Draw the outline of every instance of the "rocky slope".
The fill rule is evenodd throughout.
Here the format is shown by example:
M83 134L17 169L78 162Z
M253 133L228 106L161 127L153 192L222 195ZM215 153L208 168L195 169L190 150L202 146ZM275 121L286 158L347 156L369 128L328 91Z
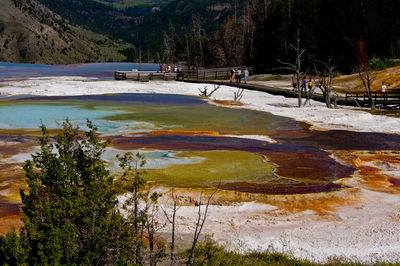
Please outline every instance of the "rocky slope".
M72 24L68 21L49 9L39 2L35 0L0 0L0 61L34 63L59 64L66 64L79 62L114 61L121 61L126 58L120 51L130 47L128 44L121 41L116 41L102 35Z

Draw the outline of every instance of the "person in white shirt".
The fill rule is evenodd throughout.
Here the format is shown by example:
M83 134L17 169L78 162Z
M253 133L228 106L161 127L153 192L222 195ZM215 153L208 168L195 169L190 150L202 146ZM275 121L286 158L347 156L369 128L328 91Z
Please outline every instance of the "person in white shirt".
M384 82L382 82L382 88L381 86L382 90L382 93L386 93L387 86L386 86Z
M236 72L236 81L237 83L241 83L241 78L242 72L240 68L238 68L238 70Z
M382 83L382 88L381 86L384 102L386 99L386 93L387 87L383 81Z
M248 79L249 75L249 72L247 67L244 71L244 83L247 84Z

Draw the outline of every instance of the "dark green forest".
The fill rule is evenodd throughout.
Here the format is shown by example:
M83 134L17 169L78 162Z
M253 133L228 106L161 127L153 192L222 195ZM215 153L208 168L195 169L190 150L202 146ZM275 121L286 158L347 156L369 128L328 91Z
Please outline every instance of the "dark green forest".
M332 59L334 64L342 71L349 72L357 62L358 43L362 40L365 44L369 58L398 58L400 54L400 19L396 15L400 10L400 2L391 0L378 1L374 0L348 1L307 0L273 1L256 0L242 3L240 14L231 14L227 17L218 30L203 37L203 46L206 65L238 65L245 64L250 65L260 72L270 71L279 66L277 59L291 61L294 57L294 52L290 46L296 43L298 30L300 39L300 48L306 50L305 57L305 64L311 66L314 61ZM181 60L185 60L184 45L185 41L181 38L177 56Z

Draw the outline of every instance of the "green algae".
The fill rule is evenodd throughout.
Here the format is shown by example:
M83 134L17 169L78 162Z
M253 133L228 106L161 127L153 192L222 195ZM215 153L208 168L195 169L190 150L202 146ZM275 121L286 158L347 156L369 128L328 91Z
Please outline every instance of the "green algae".
M156 126L165 129L201 131L216 131L222 134L249 135L267 135L290 120L285 118L271 115L267 113L250 110L227 108L209 105L202 105L189 107L183 106L136 106L121 108L127 113L105 117L105 119L115 121L124 121L129 120L150 122Z
M236 182L248 182L265 183L279 178L274 174L275 164L265 161L264 157L260 155L248 152L236 151L208 151L204 152L183 152L175 156L179 157L200 157L204 159L195 164L174 165L161 169L147 169L148 176L147 177L149 181L168 185L189 187L198 186L217 185L220 181L221 183Z

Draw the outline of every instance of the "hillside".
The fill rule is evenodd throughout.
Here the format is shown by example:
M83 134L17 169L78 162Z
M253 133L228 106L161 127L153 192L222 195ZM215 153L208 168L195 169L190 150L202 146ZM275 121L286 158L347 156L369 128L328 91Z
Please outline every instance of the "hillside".
M167 4L173 0L94 0L97 2L114 7L120 9L139 6L148 6L152 7L163 6Z
M192 31L193 16L199 18L203 36L209 36L216 32L227 16L233 13L233 5L228 1L214 1L150 0L32 0L0 0L4 7L0 12L0 47L1 55L0 60L14 62L28 62L56 64L61 63L75 63L99 61L137 61L141 50L142 60L151 62L161 60L164 56L163 40L166 33L173 37L178 41L187 33Z
M58 64L66 64L82 62L111 61L123 61L126 57L119 51L130 46L122 41L116 41L97 33L76 25L72 25L64 18L35 0L0 0L1 9L0 10L0 61L35 63Z

